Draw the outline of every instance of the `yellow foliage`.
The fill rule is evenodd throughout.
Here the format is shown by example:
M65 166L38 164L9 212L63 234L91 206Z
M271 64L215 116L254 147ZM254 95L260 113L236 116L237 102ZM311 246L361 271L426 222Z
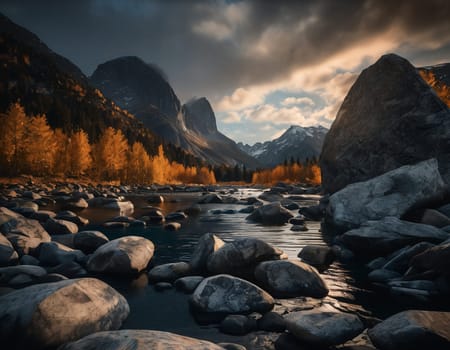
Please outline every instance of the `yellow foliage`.
M442 82L436 79L435 75L431 71L424 69L420 69L419 72L422 78L427 84L431 86L442 101L449 107L450 107L450 87L446 85Z
M254 172L252 176L252 183L257 184L272 185L278 182L297 183L299 182L317 185L321 183L321 176L320 167L316 164L300 165L296 163L288 165L279 165L272 169L267 169Z

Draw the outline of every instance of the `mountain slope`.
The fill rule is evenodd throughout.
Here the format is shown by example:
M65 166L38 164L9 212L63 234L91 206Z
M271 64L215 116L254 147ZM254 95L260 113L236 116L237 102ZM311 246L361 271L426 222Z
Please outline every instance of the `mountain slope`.
M192 100L181 107L178 98L162 72L157 67L147 64L137 57L128 56L115 59L99 65L91 78L91 82L97 87L109 98L115 101L120 107L128 110L143 122L145 126L149 128L167 142L178 146L213 165L219 165L224 164L232 166L242 164L255 169L258 165L257 161L241 151L233 141L222 134L217 129L215 115L208 101L204 98Z
M241 149L258 160L264 167L273 167L287 160L293 159L303 161L308 158L310 159L319 156L325 136L328 130L321 126L304 128L300 126L292 125L278 138L271 141L267 141L263 143L257 143L252 146L240 143L238 144Z
M406 164L412 164L434 157L438 159L441 174L446 182L450 183L450 110L422 78L415 67L405 59L393 54L383 56L375 63L362 72L347 94L325 139L320 161L322 173L322 185L327 192L334 192L353 182L366 180Z

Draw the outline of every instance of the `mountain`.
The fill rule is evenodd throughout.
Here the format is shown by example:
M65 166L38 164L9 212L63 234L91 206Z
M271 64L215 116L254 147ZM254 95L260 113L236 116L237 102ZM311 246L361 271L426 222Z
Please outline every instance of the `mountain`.
M441 174L446 182L450 184L450 110L431 87L422 78L417 69L405 59L390 53L381 57L376 63L362 71L345 98L326 137L320 158L322 177L322 185L325 191L333 193L351 183L366 180L406 164L414 164L420 161L435 157L438 161ZM398 184L398 186L407 186L407 184Z
M308 127L304 128L296 125L292 125L279 137L271 141L267 141L263 143L258 142L252 146L240 143L238 144L241 149L258 160L264 167L273 167L287 160L293 159L302 161L319 156L325 136L328 130L322 126L314 127Z
M148 64L136 57L129 56L117 58L99 65L91 77L91 82L106 96L114 101L120 107L127 110L137 117L147 127L161 137L164 141L178 146L213 165L245 165L250 168L255 168L259 165L257 161L239 149L234 141L228 138L217 130L215 115L210 104L206 98L194 99L182 106L178 98L161 70L155 66Z
M0 82L0 111L5 111L11 103L18 101L24 106L27 114L32 115L45 114L49 123L52 128L61 128L66 134L83 128L88 134L91 142L96 142L103 131L109 126L122 131L130 144L138 141L142 143L149 154L156 154L158 145L164 141L149 129L145 127L143 123L127 110L121 108L114 102L103 95L101 91L92 85L89 80L76 65L51 50L34 34L0 14ZM201 160L170 144L165 144L164 149L169 159L191 165L202 164ZM174 98L172 108L168 101L162 101L157 107L151 107L154 115L164 115L157 109L166 107L165 111L180 110L181 106L173 93ZM166 91L160 95L166 96L170 86L166 83Z

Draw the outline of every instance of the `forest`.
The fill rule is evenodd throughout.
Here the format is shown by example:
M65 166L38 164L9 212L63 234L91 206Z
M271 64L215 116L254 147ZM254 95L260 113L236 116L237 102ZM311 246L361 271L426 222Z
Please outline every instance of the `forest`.
M20 103L16 102L10 105L5 113L0 114L0 121L3 131L0 135L0 176L30 175L44 177L66 177L79 178L83 176L99 181L117 181L130 184L159 183L159 184L178 183L215 184L216 180L222 182L235 182L261 184L273 184L281 181L320 184L320 169L316 160L308 161L303 164L292 160L272 169L251 171L237 165L233 167L222 166L216 167L201 165L192 166L169 160L162 145L158 146L156 155L149 155L142 143L137 141L129 144L122 131L109 127L105 128L96 142L90 142L87 132L82 129L66 133L61 128L51 129L45 114L28 116Z

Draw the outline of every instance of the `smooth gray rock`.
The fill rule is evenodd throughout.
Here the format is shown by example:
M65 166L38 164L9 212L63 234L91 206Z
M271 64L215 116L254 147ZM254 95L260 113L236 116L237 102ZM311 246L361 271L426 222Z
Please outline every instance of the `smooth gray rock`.
M44 210L40 210L35 212L29 217L32 219L38 220L41 223L45 223L48 219L53 218L55 218L56 214L55 212L51 211Z
M62 235L52 235L51 240L52 238L52 242L56 242L64 245L73 249L75 249L74 244L74 237L77 235L73 234L64 234Z
M401 312L390 317L377 325L368 331L369 338L377 348L381 350L396 350L400 349L419 350L427 349L440 350L447 350L450 345L450 312L427 311L417 310L409 310Z
M23 265L39 265L39 260L34 257L30 255L23 255L20 259L20 264Z
M87 263L87 269L91 272L115 274L135 274L145 269L153 256L154 250L154 246L151 241L142 237L134 236L126 236L111 241L101 246L92 254Z
M394 279L402 277L402 275L398 272L386 269L375 269L368 274L368 279L373 282L379 282L383 283L388 281Z
M356 254L363 255L367 257L385 255L393 252L405 246L424 241L434 243L439 243L450 237L448 233L432 226L414 223L400 220L394 217L386 217L381 220L375 221L369 221L365 223L359 228L345 232L341 237L344 244Z
M284 253L280 249L276 248L261 239L251 238L238 238L231 242L225 244L209 256L207 263L207 267L208 271L214 274L226 273L234 275L245 276L249 270L253 271L254 267L260 262L268 260L279 260Z
M223 203L223 199L220 195L216 194L206 194L199 199L197 203L200 204L207 204L214 203L218 204Z
M72 222L64 220L58 219L49 218L44 225L44 226L48 233L52 235L63 234L73 234L78 232L78 226Z
M320 276L315 268L299 261L285 260L269 261L260 263L255 270L255 277L259 285L260 285L270 293L276 297L284 298L288 297L309 296L317 298L324 298L328 293L328 288L325 282Z
M12 265L18 262L19 257L13 246L9 240L2 234L0 232L0 267L5 266Z
M379 220L387 216L400 218L404 214L414 205L418 203L442 194L446 188L438 169L438 163L434 158L414 165L409 165L396 169L364 182L353 183L330 196L325 219L338 230L344 231L359 227L368 220Z
M304 262L317 268L321 270L329 266L335 259L335 255L333 251L330 247L326 246L311 245L307 245L299 252L298 257Z
M99 332L87 336L75 342L69 343L61 347L59 350L91 350L96 349L123 350L127 349L140 350L158 349L165 350L223 350L223 348L210 342L187 337L167 332L151 330L121 330L117 331Z
M356 315L344 313L316 310L289 313L286 317L286 324L288 331L300 340L311 345L322 346L329 346L342 344L360 334L365 328L362 322Z
M206 266L209 256L223 246L226 243L217 236L211 233L207 233L201 236L195 248L189 263L191 265L192 271L198 272L202 272L206 271Z
M19 266L0 267L0 283L4 284L8 284L10 280L14 279L17 275L24 275L29 276L30 281L46 275L47 271L43 268L39 266L31 265L17 265Z
M174 285L176 289L182 291L186 293L192 293L203 280L205 278L202 276L185 276L187 277L182 277L175 280Z
M320 158L320 165L322 173L322 185L325 191L332 193L344 188L348 184L369 179L407 164L412 164L434 157L438 158L441 175L450 183L450 149L449 145L450 135L450 114L449 109L428 84L420 76L417 69L403 58L393 54L383 56L374 64L362 72L347 94L325 139Z
M223 274L206 278L201 282L192 295L190 299L190 304L196 312L225 315L230 314L248 314L252 312L257 312L264 313L270 311L274 305L274 299L266 292L257 286L249 282L239 278Z
M441 244L430 248L414 256L411 260L410 265L414 268L419 271L431 271L438 275L442 275L450 277L450 242L445 242Z
M80 211L89 207L88 202L83 198L70 198L69 200L65 201L62 205L62 209L67 210Z
M55 219L59 219L72 222L79 226L83 226L88 224L89 220L85 218L78 215L71 211L61 211L63 212L59 212L56 216Z
M258 222L264 225L282 225L288 222L288 221L295 216L288 210L282 206L281 206L280 202L272 202L272 203L264 205L255 209L246 219L250 221Z
M420 220L420 224L421 223L433 226L440 228L450 225L450 218L437 210L431 209L425 209Z
M269 312L265 314L261 317L261 318L257 320L257 326L259 330L261 330L269 332L284 332L286 328L286 321L282 316L275 312Z
M49 347L55 347L99 331L118 329L129 314L129 307L125 298L112 288L100 280L89 278L66 280L58 282L35 285L15 291L1 297L0 304L0 342L5 345L9 344L10 348L23 349L27 348L42 349Z
M88 274L86 270L78 263L74 261L70 261L52 267L48 267L46 271L50 274L55 274L62 275L68 278L77 278L86 276Z
M102 232L98 231L81 231L74 235L73 236L73 242L74 248L82 251L86 254L92 253L98 248L104 244L110 241Z
M177 278L183 277L189 274L191 268L189 264L185 262L178 262L174 263L169 263L156 266L151 269L148 274L150 282L174 282Z
M220 324L220 330L222 333L234 335L243 335L247 334L252 331L256 330L256 320L250 318L244 315L228 315Z
M165 230L170 231L179 231L177 230L181 229L181 224L177 222L169 222L163 226Z
M411 258L434 246L434 244L426 242L420 242L409 248L397 255L390 259L383 265L383 269L391 270L403 274L406 272L409 267Z
M42 243L39 247L39 260L42 265L47 266L54 266L66 263L76 261L74 262L82 263L86 258L85 254L79 250L75 250L56 242L50 242L46 243Z

